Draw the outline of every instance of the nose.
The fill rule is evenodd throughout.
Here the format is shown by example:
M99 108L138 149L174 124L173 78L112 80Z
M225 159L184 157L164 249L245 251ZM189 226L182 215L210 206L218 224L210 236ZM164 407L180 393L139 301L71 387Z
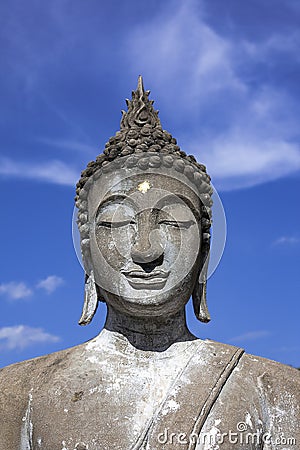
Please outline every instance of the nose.
M161 238L160 233L158 229L151 229L150 219L145 215L139 219L138 228L136 240L131 250L131 254L132 260L136 263L140 265L146 265L152 264L159 265L162 263L164 250L163 246L161 242Z

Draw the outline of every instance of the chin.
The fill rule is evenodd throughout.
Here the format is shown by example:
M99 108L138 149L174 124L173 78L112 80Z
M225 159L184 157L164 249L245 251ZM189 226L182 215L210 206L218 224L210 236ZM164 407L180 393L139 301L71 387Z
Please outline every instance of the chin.
M183 308L188 301L192 294L196 277L190 273L178 284L170 288L167 287L172 283L165 283L165 286L160 289L150 288L143 288L140 285L137 289L129 285L119 291L123 291L119 295L100 289L100 293L108 305L119 311L128 315L139 317L145 317L170 316L174 315Z

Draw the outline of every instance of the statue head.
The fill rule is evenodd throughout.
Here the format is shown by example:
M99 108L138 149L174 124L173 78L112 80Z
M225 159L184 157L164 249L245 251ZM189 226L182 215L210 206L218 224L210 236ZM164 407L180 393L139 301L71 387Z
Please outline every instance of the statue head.
M86 274L84 309L79 324L89 323L92 319L99 301L104 301L109 305L126 314L144 317L174 314L183 307L192 295L195 313L199 320L206 322L210 319L206 304L206 278L209 258L212 196L213 191L204 165L198 163L193 156L181 151L171 134L162 129L158 114L153 107L153 101L148 99L150 92L145 90L140 76L137 90L132 92L132 100L127 100L128 112L123 111L120 130L106 144L104 152L88 165L77 185L76 204L78 208L78 225L80 233L82 257Z

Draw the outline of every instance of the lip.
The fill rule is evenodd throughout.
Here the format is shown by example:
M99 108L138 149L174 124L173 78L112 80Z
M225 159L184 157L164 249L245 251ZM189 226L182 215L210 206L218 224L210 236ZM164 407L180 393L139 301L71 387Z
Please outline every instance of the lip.
M130 271L122 272L126 277L135 278L149 279L156 278L163 278L163 279L168 277L169 273L161 270L155 270L151 272L147 272L139 270L132 270Z
M136 289L159 289L163 288L167 280L169 273L161 270L155 270L152 272L146 272L138 270L130 270L132 271L122 272L132 287Z

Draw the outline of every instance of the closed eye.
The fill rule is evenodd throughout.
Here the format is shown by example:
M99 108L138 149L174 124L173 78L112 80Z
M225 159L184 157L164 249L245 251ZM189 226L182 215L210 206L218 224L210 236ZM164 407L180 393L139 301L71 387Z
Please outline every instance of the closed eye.
M176 228L185 229L189 228L191 225L195 224L195 221L191 220L187 221L175 221L167 220L163 220L158 223L174 227Z
M97 224L98 227L103 226L101 227L112 228L117 228L125 226L130 224L134 224L136 223L132 220L128 220L124 221L116 221L112 222L108 221L99 221Z

